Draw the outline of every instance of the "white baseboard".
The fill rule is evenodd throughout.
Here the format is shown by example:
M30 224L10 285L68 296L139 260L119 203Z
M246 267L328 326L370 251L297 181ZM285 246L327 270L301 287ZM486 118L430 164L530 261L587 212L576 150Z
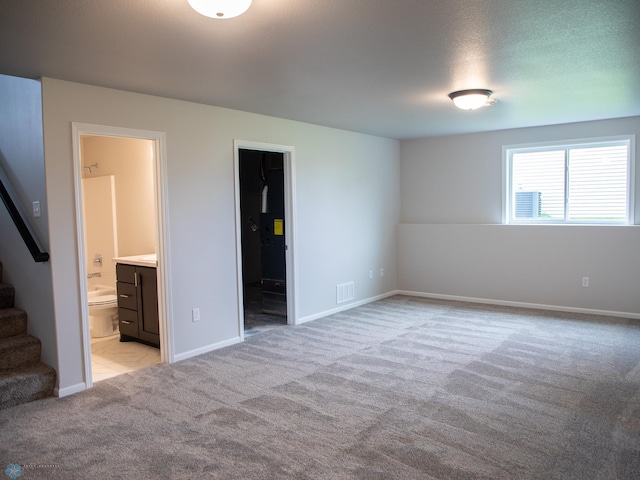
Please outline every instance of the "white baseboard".
M617 317L633 319L640 319L640 313L624 312L592 309L554 305L499 300L451 295L437 294L409 291L397 291L398 294L417 297L456 301L494 305L518 307L523 308L545 310L584 314Z
M54 396L62 398L85 390L87 389L86 383L82 382L71 386L65 387L61 389L58 387L54 387Z
M240 337L234 337L234 338L213 344L202 347L182 353L175 354L173 360L177 362L219 349L222 348L239 343L241 341Z
M299 318L296 324L298 325L321 318L337 313L370 303L374 302L378 300L390 297L399 293L398 291L392 291L379 295L355 302L349 303L333 309L325 311L305 317Z

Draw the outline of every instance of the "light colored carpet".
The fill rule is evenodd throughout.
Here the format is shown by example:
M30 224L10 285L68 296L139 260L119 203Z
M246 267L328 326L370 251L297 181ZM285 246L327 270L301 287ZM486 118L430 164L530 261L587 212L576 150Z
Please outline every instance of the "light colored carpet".
M172 365L158 365L99 383L95 388L70 397L40 401L0 411L0 462L24 464L22 479L194 479L207 478L236 479L640 479L640 328L623 320L435 301L396 296L297 327L284 327L248 338L246 342Z

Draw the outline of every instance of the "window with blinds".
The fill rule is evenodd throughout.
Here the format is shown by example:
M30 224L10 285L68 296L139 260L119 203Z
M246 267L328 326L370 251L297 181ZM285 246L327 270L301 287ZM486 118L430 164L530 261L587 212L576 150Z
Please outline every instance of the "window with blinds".
M505 218L508 223L564 223L587 224L632 224L632 207L633 179L632 136L615 139L558 145L549 145L530 147L505 147L505 160L508 173L506 191L507 196Z

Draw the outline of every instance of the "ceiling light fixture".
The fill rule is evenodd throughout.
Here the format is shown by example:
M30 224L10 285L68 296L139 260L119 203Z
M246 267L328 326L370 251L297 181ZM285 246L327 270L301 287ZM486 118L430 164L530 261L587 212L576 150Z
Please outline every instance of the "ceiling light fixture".
M205 16L218 19L226 19L235 17L240 15L246 11L250 6L253 0L188 0L189 5L197 12Z
M491 90L483 89L467 89L469 90L464 90L453 92L448 95L458 108L466 110L473 110L487 105L490 96L493 92Z

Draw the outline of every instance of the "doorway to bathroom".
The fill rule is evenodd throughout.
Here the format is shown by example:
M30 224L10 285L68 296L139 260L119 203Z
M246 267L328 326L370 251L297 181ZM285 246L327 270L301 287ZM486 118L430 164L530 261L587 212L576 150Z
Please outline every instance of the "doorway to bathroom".
M160 154L164 135L151 132L142 132L116 128L74 124L74 153L76 157L76 199L78 222L79 268L82 281L83 326L87 387L98 381L166 361L166 322L165 287L162 250L163 238L161 193L162 183Z
M238 260L239 326L241 338L285 325L296 323L294 233L294 204L293 147L236 141L235 150L236 190L236 228Z

